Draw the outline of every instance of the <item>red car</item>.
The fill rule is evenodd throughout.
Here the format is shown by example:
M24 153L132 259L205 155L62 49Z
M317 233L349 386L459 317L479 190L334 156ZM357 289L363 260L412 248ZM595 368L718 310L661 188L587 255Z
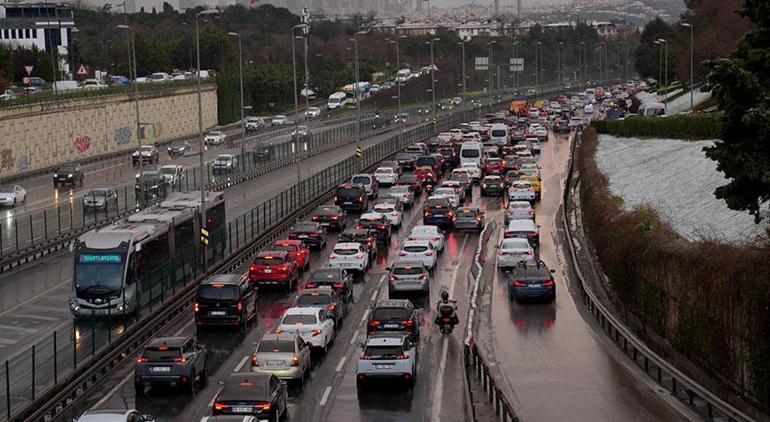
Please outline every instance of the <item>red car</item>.
M310 265L310 250L301 240L280 240L275 242L271 249L277 251L287 251L290 259L296 262L300 270L304 271L308 269Z
M497 174L503 174L505 171L505 164L503 160L499 158L488 158L485 162L483 170L484 175Z
M424 185L428 183L435 184L437 179L436 175L432 168L427 166L419 167L414 171L414 174L420 182Z
M263 251L256 256L249 269L249 281L254 284L260 286L284 286L289 292L298 281L298 269L296 261L292 259L287 251Z

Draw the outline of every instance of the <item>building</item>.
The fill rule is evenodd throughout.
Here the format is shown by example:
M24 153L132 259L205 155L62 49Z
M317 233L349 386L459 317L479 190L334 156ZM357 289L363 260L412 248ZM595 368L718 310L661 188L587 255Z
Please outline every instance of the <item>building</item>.
M597 31L598 35L604 38L613 38L617 37L618 33L617 27L615 23L611 22L599 21L595 21L591 23L593 28Z
M59 73L56 78L63 79L70 79L74 71L71 67L69 59L69 49L72 37L72 30L75 26L72 10L69 6L51 3L5 3L0 5L0 42L12 48L22 47L27 48L36 47L41 50L50 53L54 51L58 53L58 65Z

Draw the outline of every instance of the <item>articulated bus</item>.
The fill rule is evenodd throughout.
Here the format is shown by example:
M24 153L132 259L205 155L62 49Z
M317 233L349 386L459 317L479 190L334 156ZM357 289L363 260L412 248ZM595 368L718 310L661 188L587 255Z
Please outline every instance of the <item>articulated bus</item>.
M200 191L173 194L162 203L126 217L113 224L90 231L80 236L70 247L74 254L73 289L70 301L70 312L76 317L135 314L145 300L139 296L164 287L160 283L176 282L193 273L192 264L198 262L194 246L198 243L196 229L200 204ZM207 192L206 205L206 228L212 235L210 248L220 249L224 246L225 212L224 194L220 192ZM136 287L141 283L143 293Z

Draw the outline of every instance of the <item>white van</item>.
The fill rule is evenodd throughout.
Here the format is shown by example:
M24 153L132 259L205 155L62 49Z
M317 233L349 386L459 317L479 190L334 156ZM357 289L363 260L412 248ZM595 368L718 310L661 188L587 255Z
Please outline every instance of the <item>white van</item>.
M80 90L81 88L77 81L71 80L65 80L59 81L54 82L54 91L57 92L73 91Z
M411 78L412 73L410 69L406 68L404 69L400 69L397 74L396 81L397 82L405 82Z
M483 146L481 143L473 142L466 142L461 145L460 156L460 164L468 163L472 163L476 164L480 169L482 165L483 150Z
M666 116L666 111L665 104L656 102L654 103L649 103L641 105L638 110L638 115L644 117L662 117Z
M490 129L490 142L497 145L502 146L507 145L509 138L509 127L505 124L496 123L492 125Z
M328 99L327 106L329 110L333 110L339 108L344 107L347 102L347 97L346 93L342 92L336 92L330 95Z
M171 76L167 73L163 72L154 72L150 77L150 81L153 82L166 82L171 80Z

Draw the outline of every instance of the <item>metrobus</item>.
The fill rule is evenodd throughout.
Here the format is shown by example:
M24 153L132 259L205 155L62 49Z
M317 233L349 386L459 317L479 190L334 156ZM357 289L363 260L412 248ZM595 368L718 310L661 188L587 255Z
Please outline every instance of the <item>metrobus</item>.
M142 293L137 286L141 280L142 291L153 293L154 287L165 288L159 283L176 282L191 274L193 263L197 262L195 248L190 246L197 244L198 210L200 206L200 191L174 194L160 204L126 217L113 224L92 230L80 236L71 247L73 254L73 289L70 301L70 312L76 317L135 314L144 301L139 297ZM207 192L206 205L206 227L211 235L210 246L214 250L224 247L225 211L224 193L220 192Z

